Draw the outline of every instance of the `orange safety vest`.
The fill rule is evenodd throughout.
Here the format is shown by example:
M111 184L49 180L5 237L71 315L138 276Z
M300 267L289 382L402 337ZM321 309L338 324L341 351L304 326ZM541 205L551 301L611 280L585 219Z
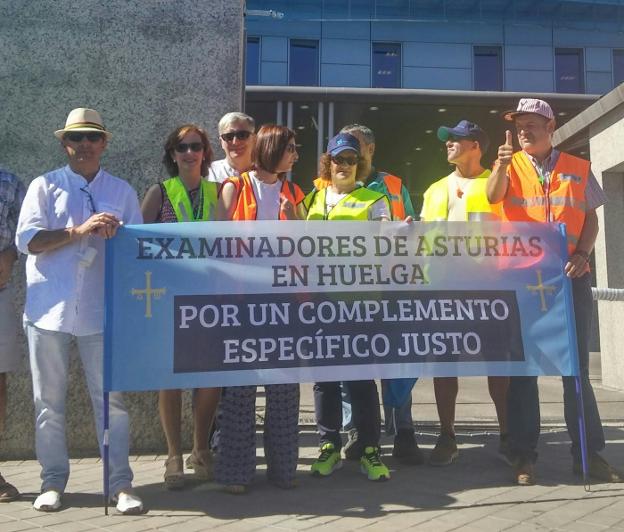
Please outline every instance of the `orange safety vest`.
M405 208L402 197L402 180L398 177L387 173L383 173L383 179L389 193L389 197L393 218L393 220L404 220L406 215Z
M239 177L234 176L227 179L223 184L228 183L232 183L236 187L238 199L236 207L232 216L232 220L256 220L257 212L257 202L249 174L246 172ZM295 206L303 200L305 196L299 186L291 182L286 179L282 179L281 193ZM287 219L280 209L279 219L283 221Z
M398 177L384 172L380 172L383 178L384 182L389 194L387 196L390 204L393 220L404 220L406 215L405 212L405 208L402 197L402 180ZM313 180L314 187L318 190L325 188L331 184L331 180L325 179L319 177Z
M570 255L575 251L585 220L587 206L585 192L590 172L590 162L562 152L559 157L550 177L549 193L547 198L536 170L527 156L521 150L513 155L512 162L508 169L509 181L507 193L503 201L495 206L502 220L512 221L543 222L557 222L566 224L568 251ZM550 219L547 219L548 205L550 209Z

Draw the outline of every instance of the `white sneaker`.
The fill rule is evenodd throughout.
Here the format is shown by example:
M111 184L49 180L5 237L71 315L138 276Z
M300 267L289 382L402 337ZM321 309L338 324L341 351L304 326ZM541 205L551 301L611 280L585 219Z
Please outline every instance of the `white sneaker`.
M61 493L56 490L50 489L40 494L36 499L33 504L33 508L38 511L45 512L54 512L59 510L61 506Z
M137 515L143 513L143 504L140 498L129 490L119 492L111 499L116 505L116 510L123 515Z

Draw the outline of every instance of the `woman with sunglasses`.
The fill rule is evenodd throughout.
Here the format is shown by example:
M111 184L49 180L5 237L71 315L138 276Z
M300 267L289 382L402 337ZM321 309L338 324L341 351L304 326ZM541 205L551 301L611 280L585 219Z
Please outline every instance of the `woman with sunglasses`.
M233 220L290 220L300 218L303 213L301 205L304 195L300 188L285 178L298 158L294 131L282 126L266 125L258 130L255 147L252 153L254 169L238 177L232 177L224 182L221 192L222 219ZM215 479L228 493L241 494L247 491L255 473L256 460L255 415L256 390L255 386L228 387L220 403L219 428L219 441L215 471ZM268 481L283 489L294 488L298 454L299 384L275 384L264 386L266 398L266 413L264 421L264 443Z
M176 128L168 137L165 143L162 161L170 177L148 189L141 207L145 223L168 223L216 220L219 185L204 178L212 158L212 152L206 132L199 125L185 124ZM220 396L220 388L201 388L193 390L193 410L194 426L192 451L186 462L187 467L192 468L197 478L208 481L212 476L212 458L209 448L209 435ZM168 457L165 462L164 480L167 489L181 489L184 485L184 468L181 443L181 413L182 399L181 390L160 390L159 395L159 412L168 447Z
M330 182L327 187L312 191L304 200L308 220L391 220L390 203L385 195L359 185L355 178L360 161L360 146L357 138L347 133L341 133L330 140L326 153L321 156L319 164L319 178L323 181ZM345 382L351 396L354 425L363 449L360 459L361 470L369 480L377 481L390 479L388 468L381 462L379 445L381 420L378 393L374 380ZM319 477L329 476L342 465L341 454L342 442L340 432L342 424L342 399L339 381L315 383L313 388L318 431L320 435L320 455L311 468L312 474Z

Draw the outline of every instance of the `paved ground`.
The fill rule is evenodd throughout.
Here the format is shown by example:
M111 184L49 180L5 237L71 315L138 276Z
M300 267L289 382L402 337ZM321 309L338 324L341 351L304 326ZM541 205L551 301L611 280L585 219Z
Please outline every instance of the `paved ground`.
M563 427L560 379L548 378L540 379L545 431L540 441L537 486L523 488L512 485L510 468L497 456L497 436L485 378L461 380L458 407L460 460L446 469L427 466L401 467L389 456L386 460L392 471L392 480L384 483L372 483L359 473L356 463L348 463L331 478L319 480L308 476L309 467L316 454L317 439L307 422L311 419L312 407L309 385L303 388L301 451L297 490L284 491L271 487L265 480L260 444L258 475L252 491L243 497L221 493L213 483L197 484L188 475L188 488L181 492L167 492L162 487L163 457L153 455L132 457L136 488L148 507L148 514L135 517L104 515L101 492L101 462L95 458L74 460L63 511L53 514L39 514L30 507L39 489L39 466L33 461L0 463L1 472L21 489L24 497L18 502L0 505L0 532L43 529L64 532L87 530L120 530L135 531L156 529L187 532L217 529L224 531L273 530L352 530L389 531L409 529L444 531L449 530L570 530L575 531L624 530L624 484L594 485L587 492L572 474L566 433ZM624 394L602 389L596 379L595 386L606 429L608 444L604 455L615 465L624 470ZM430 380L416 385L414 411L420 445L428 452L435 443L435 410ZM386 437L383 443L388 455L393 441Z

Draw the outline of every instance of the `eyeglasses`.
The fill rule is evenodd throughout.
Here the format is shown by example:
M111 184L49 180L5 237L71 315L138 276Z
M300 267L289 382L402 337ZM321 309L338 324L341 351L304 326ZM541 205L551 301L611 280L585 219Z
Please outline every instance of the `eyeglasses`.
M295 153L297 149L296 146L297 145L293 143L291 144L287 144L286 148L285 148L288 153Z
M348 166L353 166L357 165L359 161L359 157L356 156L352 157L341 156L340 155L336 156L332 156L331 161L335 164L341 166L345 165Z
M238 140L246 140L250 137L252 133L247 130L239 130L231 132L225 133L220 135L220 138L226 142L232 142L235 137Z
M103 133L95 132L71 132L73 133L68 133L64 135L63 139L73 142L79 143L85 138L90 142L94 143L99 141L99 140L103 139L104 135Z
M180 143L175 147L175 151L179 153L186 153L189 149L194 152L199 152L203 150L203 144L199 142L195 142L191 143Z
M93 215L97 212L93 198L86 185L85 186L80 188L80 190L86 194L91 212Z

